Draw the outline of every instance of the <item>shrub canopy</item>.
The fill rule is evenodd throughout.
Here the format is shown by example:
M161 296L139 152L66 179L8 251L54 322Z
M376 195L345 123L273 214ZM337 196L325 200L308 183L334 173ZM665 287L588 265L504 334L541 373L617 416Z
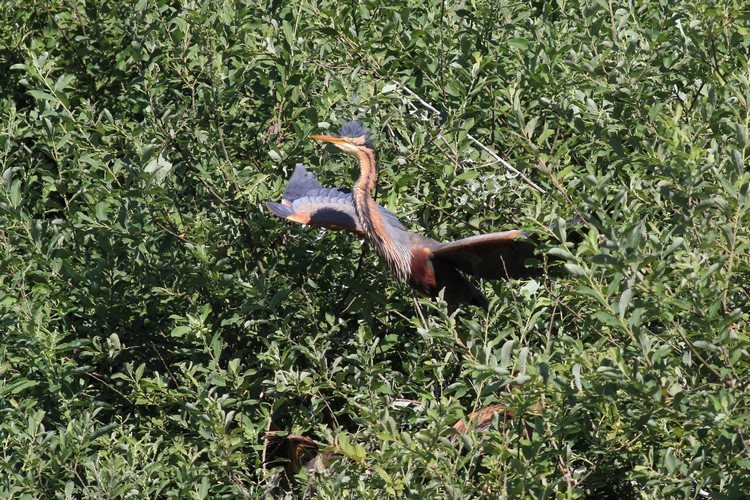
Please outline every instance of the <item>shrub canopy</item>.
M748 326L750 295L750 174L747 169L750 84L750 21L744 2L646 2L621 8L611 2L414 2L299 0L288 2L80 2L11 0L0 14L0 168L0 495L18 497L256 497L270 490L335 496L465 497L469 496L729 498L750 492ZM349 187L356 173L352 161L309 141L309 134L330 132L357 116L373 130L381 167L379 199L412 229L442 241L518 227L542 233L542 248L560 259L558 277L482 285L490 298L489 312L466 307L451 318L442 304L423 300L389 277L373 253L349 234L304 229L268 214L263 202L278 199L296 162L304 162L325 185ZM331 467L305 482L306 469L280 482L281 463L269 463L268 430L308 436L336 457ZM483 432L456 437L450 426L476 409L501 403L515 415ZM563 232L545 227L582 215L582 243L572 248ZM512 164L525 178L505 168L493 154Z

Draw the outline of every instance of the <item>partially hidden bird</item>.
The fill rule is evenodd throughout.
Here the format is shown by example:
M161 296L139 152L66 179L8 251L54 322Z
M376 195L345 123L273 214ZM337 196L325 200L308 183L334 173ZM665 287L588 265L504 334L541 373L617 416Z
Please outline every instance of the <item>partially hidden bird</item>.
M530 277L539 274L539 269L526 264L526 260L535 257L535 245L532 241L533 234L527 231L513 230L478 235L455 241L444 243L406 230L395 215L374 201L372 194L377 182L377 169L374 149L369 133L359 121L354 120L343 125L339 136L313 135L309 137L329 143L358 160L361 174L350 191L339 188L326 188L301 164L297 164L283 194L281 203L267 202L268 209L276 215L298 223L338 230L352 231L364 237L396 277L405 281L414 289L427 297L437 297L441 291L451 312L464 302L486 309L489 303L483 293L464 277L462 273L484 279L517 279Z

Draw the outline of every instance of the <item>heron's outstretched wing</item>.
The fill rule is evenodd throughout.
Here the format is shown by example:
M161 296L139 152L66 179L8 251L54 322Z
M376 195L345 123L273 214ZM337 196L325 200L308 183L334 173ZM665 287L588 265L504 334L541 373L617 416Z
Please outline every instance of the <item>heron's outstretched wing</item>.
M302 197L292 203L292 206L267 201L267 206L272 213L280 217L303 224L337 230L347 230L360 234L364 233L350 204L342 206L329 198L321 197Z
M463 272L480 278L491 279L511 279L528 277L538 273L538 269L528 267L524 264L525 260L534 257L534 251L535 245L527 239L532 233L518 230L507 231L474 236L449 243L442 243L433 249L433 258L450 262L457 268Z
M529 231L513 230L474 236L448 243L441 243L432 248L434 259L443 260L450 262L463 272L483 279L516 279L530 277L540 274L541 270L535 266L530 267L525 265L525 261L535 257L535 234ZM577 218L564 224L566 228L583 222L582 218ZM571 234L568 239L580 241L580 235Z
M351 191L337 188L326 188L322 186L311 172L307 171L303 164L298 163L285 189L281 203L267 202L268 209L277 216L299 223L336 230L347 230L362 235L363 231L353 206ZM403 229L396 216L381 206L377 205L380 212L386 222L390 225Z

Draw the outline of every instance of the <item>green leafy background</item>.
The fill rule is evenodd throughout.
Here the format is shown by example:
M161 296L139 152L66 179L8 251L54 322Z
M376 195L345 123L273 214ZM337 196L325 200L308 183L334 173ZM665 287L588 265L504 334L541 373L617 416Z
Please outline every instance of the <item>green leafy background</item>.
M748 159L750 14L743 2L632 2L627 6L601 1L338 2L327 0L220 2L10 0L0 12L0 481L0 497L256 497L266 493L278 465L263 465L265 432L277 429L310 436L339 457L331 469L278 486L277 494L361 497L500 497L735 498L750 491L748 325L750 294L750 209ZM388 276L373 252L350 235L304 228L271 216L263 201L278 200L295 162L302 161L327 185L350 186L357 171L352 161L312 143L308 134L331 132L355 115L373 129L382 168L378 198L416 230L442 241L516 227L540 231L544 247L564 261L562 277L482 285L492 301L488 313L466 308L450 318L443 305L420 298ZM519 416L480 435L469 433L453 445L451 425L477 408L504 402ZM546 226L583 214L582 243L573 248ZM501 166L474 138L514 165L545 192Z

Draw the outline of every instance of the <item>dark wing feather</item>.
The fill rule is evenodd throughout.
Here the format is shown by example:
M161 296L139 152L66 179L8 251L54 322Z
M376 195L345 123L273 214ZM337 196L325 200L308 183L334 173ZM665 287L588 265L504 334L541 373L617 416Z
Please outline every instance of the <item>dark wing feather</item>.
M302 163L296 163L294 171L285 188L282 198L284 200L292 201L302 197L314 190L323 188L323 187L312 173L306 170L306 169Z
M284 192L281 203L266 202L269 210L277 216L296 222L336 230L347 230L360 234L364 233L354 209L351 192L337 188L324 188L317 180L314 175L301 164L297 164L294 172ZM381 206L376 205L387 224L403 229L396 216Z
M512 279L528 277L538 273L538 269L526 267L524 263L526 259L533 258L535 245L527 239L532 233L518 230L508 231L475 236L448 243L443 243L433 249L433 259L447 261L451 263L463 272L484 279Z

